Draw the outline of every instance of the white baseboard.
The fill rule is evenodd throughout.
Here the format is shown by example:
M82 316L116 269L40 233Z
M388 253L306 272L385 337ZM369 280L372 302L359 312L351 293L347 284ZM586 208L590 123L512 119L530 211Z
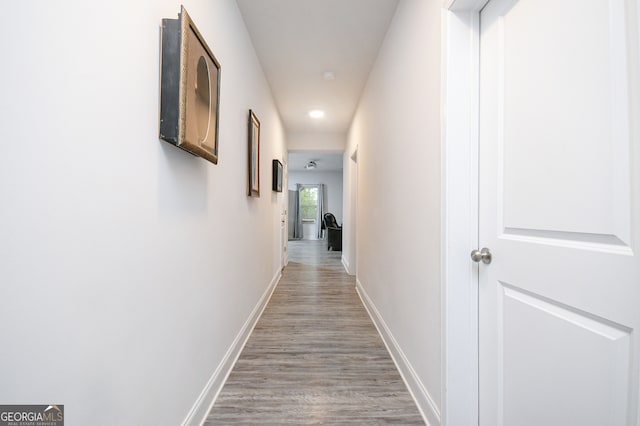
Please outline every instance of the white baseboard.
M353 275L350 271L350 265L348 260L343 255L341 258L341 260L342 264L345 269L345 270L349 275Z
M190 426L201 425L205 421L206 417L213 406L218 395L225 383L237 360L276 287L281 277L281 270L278 270L268 287L255 307L249 316L220 363L216 369L185 419L182 423L182 426Z
M356 279L356 289L364 306L375 325L392 358L420 411L425 422L429 426L439 426L441 423L441 416L436 404L418 377L415 371L406 357L372 301L367 294L359 279Z

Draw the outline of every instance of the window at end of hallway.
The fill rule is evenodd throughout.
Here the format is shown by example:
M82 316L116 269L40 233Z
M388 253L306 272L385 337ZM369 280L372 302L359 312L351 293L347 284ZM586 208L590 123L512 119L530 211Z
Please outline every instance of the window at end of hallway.
M317 215L318 189L309 187L307 188L302 188L300 192L300 204L302 219L304 221L315 222Z

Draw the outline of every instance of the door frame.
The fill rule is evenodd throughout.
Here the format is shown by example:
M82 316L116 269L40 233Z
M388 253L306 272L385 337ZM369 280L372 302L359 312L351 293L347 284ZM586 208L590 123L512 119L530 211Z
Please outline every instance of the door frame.
M442 176L443 181L442 210L442 389L441 424L450 426L479 424L478 305L478 266L470 260L469 254L472 249L478 248L479 206L478 186L479 110L479 23L480 11L489 0L443 0L442 23L442 91L441 95L442 125Z
M345 157L349 155L346 166L344 168L343 181L343 199L349 198L347 203L343 202L343 216L344 214L344 206L348 204L350 212L350 222L347 229L349 240L348 244L349 250L346 263L344 253L343 250L342 262L348 274L358 276L357 258L358 254L358 229L357 225L358 209L358 197L359 181L358 172L359 168L358 161L358 144L350 155L345 150ZM350 186L349 191L345 191L345 180ZM345 174L348 179L344 179ZM353 175L353 181L350 179Z
M289 201L288 178L288 157L285 153L285 157L283 160L283 172L281 216L281 221L284 220L284 226L281 230L281 269L284 269L288 264L288 248L289 226Z

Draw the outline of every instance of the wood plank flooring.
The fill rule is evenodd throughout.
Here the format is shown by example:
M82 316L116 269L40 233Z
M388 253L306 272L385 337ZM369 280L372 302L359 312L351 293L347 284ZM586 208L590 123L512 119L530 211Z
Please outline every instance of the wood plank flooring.
M424 425L422 418L374 326L355 291L355 279L345 273L340 261L341 252L326 251L326 241L292 241L289 245L289 262L277 287L207 418L204 425L258 424L264 425L352 424L369 425L397 424L406 425Z

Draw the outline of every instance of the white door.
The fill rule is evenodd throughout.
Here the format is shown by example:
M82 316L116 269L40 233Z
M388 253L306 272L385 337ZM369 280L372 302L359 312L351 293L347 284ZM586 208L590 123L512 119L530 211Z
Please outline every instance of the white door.
M491 249L492 263L479 263L479 318L480 424L484 426L589 426L640 425L638 415L640 296L640 80L637 0L490 0L480 14L480 246Z

